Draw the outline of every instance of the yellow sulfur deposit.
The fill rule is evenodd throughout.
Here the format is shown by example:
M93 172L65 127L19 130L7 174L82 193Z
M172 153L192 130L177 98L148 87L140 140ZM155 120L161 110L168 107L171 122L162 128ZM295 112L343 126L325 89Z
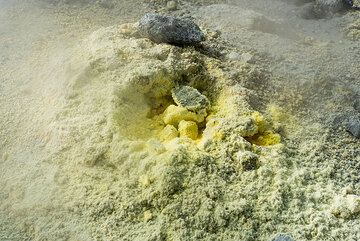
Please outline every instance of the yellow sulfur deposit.
M164 129L162 131L160 135L160 139L163 141L169 141L179 136L179 133L177 129L172 125L166 125Z
M143 218L145 222L147 222L151 220L153 216L151 212L151 211L148 210L143 213Z
M274 145L280 143L281 139L280 135L270 130L268 130L261 133L255 135L247 139L252 143L261 146L267 146Z
M193 112L189 111L185 108L179 106L171 105L169 106L168 106L164 113L163 120L165 124L169 124L174 126L178 126L179 122L183 120L189 121L202 122L203 122L206 115L206 113L201 114L197 114Z
M258 132L254 135L250 137L247 138L248 141L256 145L264 146L268 146L277 144L281 142L281 136L273 131L271 126L263 115L262 115L257 111L252 114L252 117L258 129Z
M138 178L140 179L138 180L140 185L143 187L148 187L150 184L151 183L149 177L146 175L142 175Z
M195 139L197 138L198 134L198 128L197 124L193 121L189 121L182 120L179 124L179 128L180 137L187 137L194 140Z
M263 115L262 116L259 112L255 111L252 115L252 117L254 120L258 128L258 132L260 133L265 131L267 126L267 122Z

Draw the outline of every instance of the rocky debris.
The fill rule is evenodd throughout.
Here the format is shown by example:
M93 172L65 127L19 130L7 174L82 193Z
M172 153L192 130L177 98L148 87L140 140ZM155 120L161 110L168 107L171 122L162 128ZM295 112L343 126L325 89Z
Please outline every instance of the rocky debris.
M355 137L360 139L360 119L353 119L349 121L346 127L346 130L350 133Z
M305 5L300 12L301 17L305 19L318 19L325 18L337 13L341 13L344 12L352 7L352 3L348 1L340 0L317 0L315 1Z
M187 109L187 110L195 112L206 112L206 110L210 105L210 101L196 89L192 87L188 86L177 86L179 87L175 87L172 91L172 96L176 104Z
M139 30L141 35L148 38L156 43L167 43L177 45L194 45L204 40L204 35L201 31L199 27L193 22L189 20L182 19L169 16L165 16L158 14L152 13L148 13L141 18L139 22Z
M285 234L280 234L276 235L273 239L270 240L273 241L294 241L289 235Z

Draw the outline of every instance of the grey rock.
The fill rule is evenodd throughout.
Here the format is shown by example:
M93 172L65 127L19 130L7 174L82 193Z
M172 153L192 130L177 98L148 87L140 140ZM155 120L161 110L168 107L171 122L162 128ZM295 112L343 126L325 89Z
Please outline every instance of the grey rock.
M346 126L346 130L350 133L355 137L360 139L360 119L355 119L355 118L351 120L350 120Z
M273 239L270 240L273 241L294 241L294 239L292 239L289 235L285 234L280 234L276 235Z
M192 87L188 86L177 86L179 87L175 87L172 91L172 96L176 104L185 108L191 111L197 112L206 111L206 110L210 105L210 103L206 96L202 95L198 90Z
M354 101L353 104L353 108L360 113L360 97Z
M165 16L158 14L150 13L145 15L140 19L139 24L139 30L141 35L148 38L156 43L167 43L177 45L194 45L204 40L204 35L196 24L190 20L186 20L169 16Z
M348 8L349 7L349 3L347 1L343 0L316 0L315 2L318 7L323 9L329 12L333 12L334 13L342 11Z
M316 19L325 18L333 15L337 13L342 13L351 8L351 6L348 1L342 0L317 0L304 6L300 13L301 16L306 19Z

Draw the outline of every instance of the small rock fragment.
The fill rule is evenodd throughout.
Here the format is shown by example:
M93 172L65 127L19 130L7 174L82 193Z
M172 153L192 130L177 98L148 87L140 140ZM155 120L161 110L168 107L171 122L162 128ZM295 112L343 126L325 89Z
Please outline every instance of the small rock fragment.
M145 15L140 19L139 24L139 30L141 35L148 38L156 43L166 43L178 45L194 45L204 40L204 35L196 24L190 20L186 20L169 16L165 16L152 13L150 13Z
M294 241L289 235L285 234L280 234L276 235L273 239L270 240L273 241Z
M359 138L360 138L360 119L354 119L349 121L346 127L346 130L354 136L354 137Z
M168 1L166 7L166 9L172 11L177 9L177 3L174 1Z
M172 91L172 96L176 104L185 108L191 111L197 112L206 111L206 110L210 105L210 103L206 96L202 95L198 90L189 86L181 86L174 88Z
M198 134L198 127L196 123L192 121L184 121L184 120L179 123L179 129L180 137L186 137L194 140L197 138Z
M217 38L221 36L221 31L219 30L211 31L209 29L207 33L209 37L213 38Z
M360 98L358 99L356 99L353 103L353 108L360 113Z

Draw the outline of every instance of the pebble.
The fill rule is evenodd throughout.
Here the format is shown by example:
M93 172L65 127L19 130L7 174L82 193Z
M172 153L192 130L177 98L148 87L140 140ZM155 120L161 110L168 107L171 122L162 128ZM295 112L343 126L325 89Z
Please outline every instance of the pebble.
M194 45L204 40L204 35L201 31L199 27L192 21L153 13L148 13L141 18L139 22L139 30L142 36L146 37L156 43L167 43L177 45Z
M174 1L168 1L166 7L167 10L172 11L176 10L177 8L177 3Z
M280 234L276 235L273 239L270 240L273 241L294 241L291 237L286 234Z
M346 127L346 130L350 133L355 137L360 139L360 119L353 119L349 121Z

